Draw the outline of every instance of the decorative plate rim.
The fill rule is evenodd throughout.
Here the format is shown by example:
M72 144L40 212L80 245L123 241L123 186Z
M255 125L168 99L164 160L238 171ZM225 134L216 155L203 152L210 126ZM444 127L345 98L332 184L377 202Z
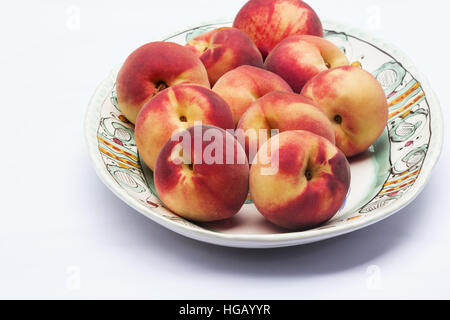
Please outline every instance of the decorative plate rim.
M428 181L432 171L440 156L442 149L444 124L440 104L426 77L415 67L410 58L394 45L377 38L365 31L327 19L323 21L325 29L338 30L358 37L381 48L387 53L395 58L421 85L426 95L431 112L430 121L430 126L432 130L432 135L426 156L422 165L422 169L415 182L403 196L388 206L377 209L376 213L329 228L277 234L232 234L217 232L210 230L197 228L170 220L165 218L127 194L125 190L119 187L105 168L97 146L96 131L101 109L96 100L108 85L115 82L116 67L106 79L102 81L91 98L84 120L84 132L87 143L89 156L97 174L106 186L118 197L130 206L150 219L175 232L188 237L213 244L232 247L253 248L267 248L292 246L314 242L334 237L358 230L385 219L402 209L409 204L421 193ZM220 24L230 23L231 19L220 19L184 28L183 31L210 24ZM174 32L163 40L178 33Z

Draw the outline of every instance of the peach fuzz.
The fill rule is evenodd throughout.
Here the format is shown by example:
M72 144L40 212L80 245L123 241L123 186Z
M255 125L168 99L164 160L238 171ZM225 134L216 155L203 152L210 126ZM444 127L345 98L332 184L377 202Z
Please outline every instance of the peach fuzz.
M265 67L269 70L281 76L292 88L295 92L299 93L306 82L319 73L336 67L349 65L349 61L341 50L329 41L319 37L303 35L292 36L284 40L272 50L265 62Z
M279 76L271 72L258 68L250 66L241 66L228 72L217 81L212 90L219 94L229 105L232 112L234 121L236 125L244 113L253 102L263 96L273 91L293 92L288 84Z
M276 91L268 94L253 103L240 119L237 129L241 129L244 133L251 129L250 133L257 133L257 135L253 134L245 134L245 149L251 163L251 161L260 145L266 141L260 141L259 129L266 129L270 139L270 129L276 129L282 132L292 130L303 130L312 132L325 138L334 144L335 142L335 135L333 126L325 114L309 99L297 94Z
M249 166L243 149L232 134L219 128L207 125L191 127L179 134L184 137L187 132L190 138L190 149L185 148L184 141L175 141L169 140L162 149L157 159L154 175L156 189L160 198L167 207L175 213L187 219L204 222L209 221L215 221L229 218L238 212L244 203L248 194L248 184ZM204 155L213 142L204 137L212 132L214 143L220 141L221 148L215 149L215 154L219 161L207 162ZM226 162L227 153L230 149L233 153L232 157L233 161ZM185 153L189 153L192 164L186 163L185 158ZM199 143L199 147L194 147L195 143ZM238 159L245 160L239 163Z
M323 31L321 21L313 9L307 4L300 0L250 0L241 8L234 21L233 26L247 33L262 53L264 59L266 58L270 51L280 42L284 39L292 35L299 34L305 34L323 37Z
M349 157L357 155L365 151L370 145L374 143L381 134L386 126L388 118L388 108L386 96L380 84L369 72L365 71L360 68L351 66L347 66L329 70L318 75L309 81L302 90L302 94L311 99L323 110L334 126L336 135L336 145Z
M343 204L349 189L350 181L350 166L344 154L335 146L326 139L306 131L287 131L275 136L279 138L278 147L267 148L273 138L263 145L250 169L250 194L255 205L261 214L272 223L290 230L302 230L320 225L333 217ZM278 170L275 174L267 175L262 174L264 168L274 167L278 162ZM261 153L267 154L270 160L267 165L255 160L261 158Z
M261 54L258 49L249 37L245 33L240 30L235 28L226 27L213 30L198 36L188 42L186 46L195 52L203 63L207 71L211 86L213 86L220 77L227 72L241 65L248 65L263 68L263 60Z
M200 121L205 124L210 124L225 129L233 129L234 125L231 112L227 104L220 96L209 89L198 85L188 84L181 84L169 88L161 92L149 101L138 114L135 129L135 140L141 157L150 169L154 170L156 159L161 149L174 132L185 129L193 125L195 121Z
M146 103L159 92L171 86L183 83L195 83L210 88L206 69L198 57L190 50L178 44L169 42L154 42L141 46L129 55L120 70L117 77L116 87L118 104L121 111L130 122L135 123L137 115L141 108Z

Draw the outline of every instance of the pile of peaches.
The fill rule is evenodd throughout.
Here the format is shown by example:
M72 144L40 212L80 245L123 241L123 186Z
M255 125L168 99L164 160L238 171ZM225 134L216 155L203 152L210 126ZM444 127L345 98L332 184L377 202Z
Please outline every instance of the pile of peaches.
M381 134L387 124L388 108L385 93L376 79L358 66L352 66L342 51L332 43L324 39L321 21L313 9L302 0L250 0L241 9L234 20L233 27L215 29L193 38L184 46L169 42L154 42L143 45L128 56L119 73L116 84L119 109L135 127L135 140L141 158L153 172L156 190L163 204L175 213L189 220L204 222L228 219L238 212L249 196L262 215L272 223L290 230L303 230L317 226L332 218L344 203L350 184L350 169L348 158L364 152Z

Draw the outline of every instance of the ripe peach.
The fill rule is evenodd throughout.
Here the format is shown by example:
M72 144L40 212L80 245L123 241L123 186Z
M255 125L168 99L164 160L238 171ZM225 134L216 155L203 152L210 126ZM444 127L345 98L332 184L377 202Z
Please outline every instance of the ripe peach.
M153 170L155 166L156 159L161 149L175 131L185 129L193 125L195 121L202 121L202 123L214 125L224 129L233 129L234 125L231 112L226 102L217 94L211 90L202 86L190 84L181 84L169 88L161 92L144 105L137 117L135 129L135 139L140 155L149 168Z
M331 143L335 144L335 135L333 126L325 114L309 99L297 94L277 91L268 94L253 103L240 119L237 129L243 129L240 134L245 133L245 149L250 162L254 157L260 145L264 143L270 136L270 129L277 129L281 132L292 130L304 130L309 131L328 139ZM261 128L267 130L268 136L260 142L260 132Z
M261 52L264 59L268 54L280 41L291 35L300 34L323 36L323 31L321 21L313 9L307 4L300 0L250 0L240 10L234 21L233 26L247 33L254 42Z
M239 29L226 27L213 30L198 36L188 42L186 46L195 52L200 58L206 68L211 86L213 86L220 77L227 72L241 65L248 65L263 68L263 60L261 54L258 49L249 37Z
M360 68L351 66L346 66L329 70L319 74L308 82L302 90L302 94L311 99L322 109L334 125L336 136L336 144L348 157L363 153L380 136L386 126L388 117L388 108L386 96L380 84L369 72L365 71Z
M248 193L248 184L249 166L243 149L232 134L217 127L206 125L197 125L179 133L177 137L170 139L163 147L157 159L154 175L156 189L160 198L167 207L178 215L191 220L200 221L215 221L229 218L238 212L244 203ZM213 156L216 160L208 161L208 156ZM187 154L190 161L185 161ZM206 137L214 137L214 141Z
M272 91L277 91L292 92L291 88L284 80L274 73L258 68L250 66L241 66L228 72L217 81L213 88L213 90L221 96L228 103L233 114L234 123L237 124L242 115L254 101Z
M298 130L300 131L286 131L274 137L263 145L253 163L250 170L250 193L253 201L257 208L268 220L277 225L291 230L301 230L313 227L325 222L334 216L343 204L347 195L350 183L350 169L349 164L344 154L328 140L310 132ZM263 170L278 165L278 172L271 174L264 174ZM264 163L258 160L264 152L270 160ZM279 138L277 146L273 146L272 139ZM269 149L267 145L272 145Z
M143 105L159 92L166 88L177 84L189 82L194 83L210 88L206 69L198 57L190 50L182 46L175 43L165 42L153 42L142 46L130 54L119 71L116 84L117 97L120 110L130 122L135 123L137 115Z
M270 53L265 62L266 68L282 77L292 88L295 92L299 93L306 82L322 71L341 66L349 65L349 62L344 53L332 43L324 38L305 35L298 35L288 37L276 46Z

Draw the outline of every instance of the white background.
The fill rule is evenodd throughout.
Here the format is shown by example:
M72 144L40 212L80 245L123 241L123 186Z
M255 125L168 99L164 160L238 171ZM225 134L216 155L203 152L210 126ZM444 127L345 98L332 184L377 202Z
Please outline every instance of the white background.
M2 1L0 5L0 108L1 112L0 237L0 298L193 298L301 299L305 298L450 298L450 217L448 132L441 159L426 188L416 201L389 219L354 233L311 245L273 250L247 250L216 247L179 236L146 219L115 197L98 179L90 163L83 134L83 118L91 95L100 81L136 47L187 26L218 18L234 17L244 0L209 1L205 0L117 1ZM339 1L309 0L320 16L363 28L396 45L409 55L421 71L427 75L442 104L445 124L449 124L450 79L449 6L447 1Z

